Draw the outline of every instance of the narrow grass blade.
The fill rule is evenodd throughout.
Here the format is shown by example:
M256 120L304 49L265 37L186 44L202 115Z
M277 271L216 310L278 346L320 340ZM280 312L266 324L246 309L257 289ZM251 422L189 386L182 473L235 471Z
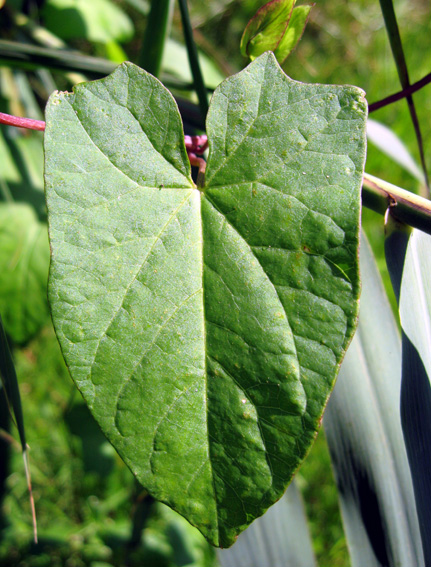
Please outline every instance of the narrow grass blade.
M151 7L148 17L146 30L138 63L144 69L158 78L160 73L162 60L166 41L169 35L169 31L172 18L174 4L174 0L152 0Z
M14 364L7 340L2 320L0 315L0 371L2 383L4 388L10 412L19 433L22 449L24 452L26 449L26 442L24 424L21 402L17 377Z
M31 481L24 424L21 402L17 377L14 364L7 340L2 321L0 315L0 370L1 380L9 410L18 430L20 439L29 494L33 522L34 540L37 544L37 528L34 501L32 492Z
M18 445L19 450L19 443L9 434L10 422L10 414L4 389L0 379L0 528L4 526L2 502L7 492L6 482L9 474L10 448L11 445Z
M51 70L55 70L67 72L76 72L85 73L88 78L93 79L103 78L114 71L117 66L115 63L101 58L84 55L74 51L35 46L28 44L4 40L0 40L0 65L7 67L17 67L29 70L39 69L43 67ZM169 88L188 91L194 88L192 84L179 81L174 77L166 73L162 78L165 86ZM203 124L203 118L199 119Z
M431 391L429 378L420 355L407 336L403 335L403 345L402 352L403 362L402 367L401 406L401 417L405 441L413 483L426 565L431 565L431 479L430 475L431 465Z
M256 520L245 532L241 534L232 548L218 551L218 557L221 567L312 567L316 566L304 508L300 494L294 481L292 482L281 500L276 504L262 517Z
M386 240L385 245L386 258L394 290L399 302L402 331L402 372L401 395L401 417L405 442L412 476L426 565L431 564L431 541L429 535L431 531L431 386L431 358L430 354L431 338L431 280L430 271L431 237L417 230L413 231L410 237L407 231L398 229L393 231Z
M19 442L11 435L4 428L0 427L0 438L8 444L13 446L19 450L21 446ZM0 395L3 396L3 390L0 386ZM8 411L8 406L6 406L6 413L10 413Z
M396 65L401 85L404 89L410 86L408 71L401 39L392 0L380 0L380 3L392 51ZM417 140L425 181L428 191L429 197L429 184L424 152L422 136L414 102L412 96L410 95L406 97Z
M342 365L338 380L325 414L324 423L340 496L341 509L353 567L372 567L404 565L424 566L413 491L403 439L399 414L401 353L398 331L373 257L367 242L363 237L361 251L361 266L363 286L358 329Z
M0 64L7 66L22 67L26 69L33 69L44 67L54 70L72 71L86 73L91 78L99 78L113 72L117 65L104 59L83 55L74 51L55 48L41 47L29 44L4 40L0 40Z
M394 103L404 98L409 95L411 95L420 90L425 86L431 83L431 73L428 73L425 77L398 92L388 96L378 101L369 104L369 113L374 112L381 108Z
M39 25L27 16L21 13L14 14L14 22L29 38L32 42L45 47L63 50L68 48L66 43L44 27ZM77 84L86 80L85 76L81 74L72 72L67 75L68 80L73 84ZM46 92L52 92L56 88L52 88Z

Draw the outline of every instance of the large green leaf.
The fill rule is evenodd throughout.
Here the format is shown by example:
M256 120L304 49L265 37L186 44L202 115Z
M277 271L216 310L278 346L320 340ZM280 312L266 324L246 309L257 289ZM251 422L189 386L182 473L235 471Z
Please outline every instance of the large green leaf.
M38 221L34 209L26 204L0 203L0 263L1 267L0 278L0 311L6 331L16 343L22 343L28 340L48 319L49 314L46 291L47 287L49 260L49 251L47 229L46 224Z
M311 444L344 351L353 333L357 314L359 283L357 263L360 189L364 157L366 108L362 91L353 87L296 84L281 71L272 54L266 53L239 74L228 79L215 91L207 121L210 150L205 186L197 189L191 180L180 117L173 98L157 80L131 64L122 64L110 78L77 86L73 94L55 93L48 104L45 139L47 199L52 253L49 293L54 323L70 372L102 429L143 485L155 496L181 513L215 545L230 546L238 533L280 497Z

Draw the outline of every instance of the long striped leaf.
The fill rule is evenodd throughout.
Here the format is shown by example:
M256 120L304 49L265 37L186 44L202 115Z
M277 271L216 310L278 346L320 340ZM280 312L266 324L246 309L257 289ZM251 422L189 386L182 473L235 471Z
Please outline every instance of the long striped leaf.
M281 500L275 505L262 517L258 519L243 533L239 537L237 542L232 548L218 551L218 557L221 567L316 567L312 546L304 509L299 491L293 481Z
M431 564L431 541L429 536L431 528L431 388L430 382L431 368L430 348L431 344L431 286L430 267L431 237L417 230L413 231L409 240L406 231L396 230L386 240L385 247L386 257L394 289L399 302L402 330L402 372L401 395L401 417L404 436L414 488L426 565Z
M400 316L403 329L420 354L428 375L431 380L431 236L419 230L414 230L410 238L407 250L402 279L400 301Z
M365 239L362 240L361 259L363 288L358 329L342 365L336 387L326 410L324 422L339 491L342 514L353 567L396 566L424 566L413 492L403 440L399 414L401 352L398 331L371 252Z

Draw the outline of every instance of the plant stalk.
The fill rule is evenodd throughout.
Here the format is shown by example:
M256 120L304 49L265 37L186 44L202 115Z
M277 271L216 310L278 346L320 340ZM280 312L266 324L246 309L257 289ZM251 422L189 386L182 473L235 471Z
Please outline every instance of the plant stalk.
M384 20L397 70L400 82L403 89L410 87L410 81L403 47L393 4L393 0L380 0L381 9L383 14ZM430 195L430 189L423 145L423 140L415 106L412 95L407 95L406 99L414 128L417 140L425 181L428 193L428 198Z
M83 73L91 79L97 79L102 78L116 70L117 64L102 58L84 55L78 52L69 50L49 47L41 47L23 43L4 40L0 40L0 65L7 67L16 67L28 70L40 69L42 67L51 70L57 70L66 72L78 72ZM169 88L185 91L194 90L194 84L181 81L170 75L163 76L163 72L161 78L164 85ZM190 108L198 108L185 100ZM194 122L198 120L195 115ZM204 123L201 119L200 123Z
M173 12L174 0L152 0L150 12L148 17L146 29L138 63L141 67L158 78L160 74L165 43L169 35Z
M73 71L87 74L90 78L101 78L113 72L117 66L116 64L101 58L83 55L78 52L66 49L61 49L49 47L43 47L17 42L4 40L0 40L0 65L19 67L30 70L44 67L52 70Z
M364 172L363 182L362 201L364 206L381 214L385 215L388 208L390 207L393 218L429 234L431 234L431 201L430 201Z
M197 48L193 38L193 33L188 8L187 0L179 0L179 4L185 40L188 54L189 62L194 82L195 89L198 97L200 110L204 121L208 111L208 100L207 93L202 74L199 61Z
M2 124L29 129L40 131L45 131L45 123L44 121L26 118L14 116L0 112L0 124Z
M403 99L412 94L418 91L431 82L431 72L424 77L420 80L403 89L400 91L368 105L368 109L369 113L373 112L388 105Z

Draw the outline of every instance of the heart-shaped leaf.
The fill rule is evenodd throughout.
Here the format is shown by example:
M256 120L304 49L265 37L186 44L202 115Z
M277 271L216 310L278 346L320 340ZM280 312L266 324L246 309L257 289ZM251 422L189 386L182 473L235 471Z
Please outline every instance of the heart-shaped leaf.
M273 55L266 53L238 74L224 81L213 96L207 122L210 151L204 187L196 188L191 178L180 117L173 98L158 81L132 64L122 64L109 78L77 86L73 94L55 93L48 104L45 139L47 196L52 256L49 293L55 327L71 374L103 431L143 485L156 497L180 512L213 543L227 548L247 525L280 498L312 442L339 365L355 327L359 295L358 254L360 191L364 159L366 107L362 91L356 88L295 83L282 72Z

